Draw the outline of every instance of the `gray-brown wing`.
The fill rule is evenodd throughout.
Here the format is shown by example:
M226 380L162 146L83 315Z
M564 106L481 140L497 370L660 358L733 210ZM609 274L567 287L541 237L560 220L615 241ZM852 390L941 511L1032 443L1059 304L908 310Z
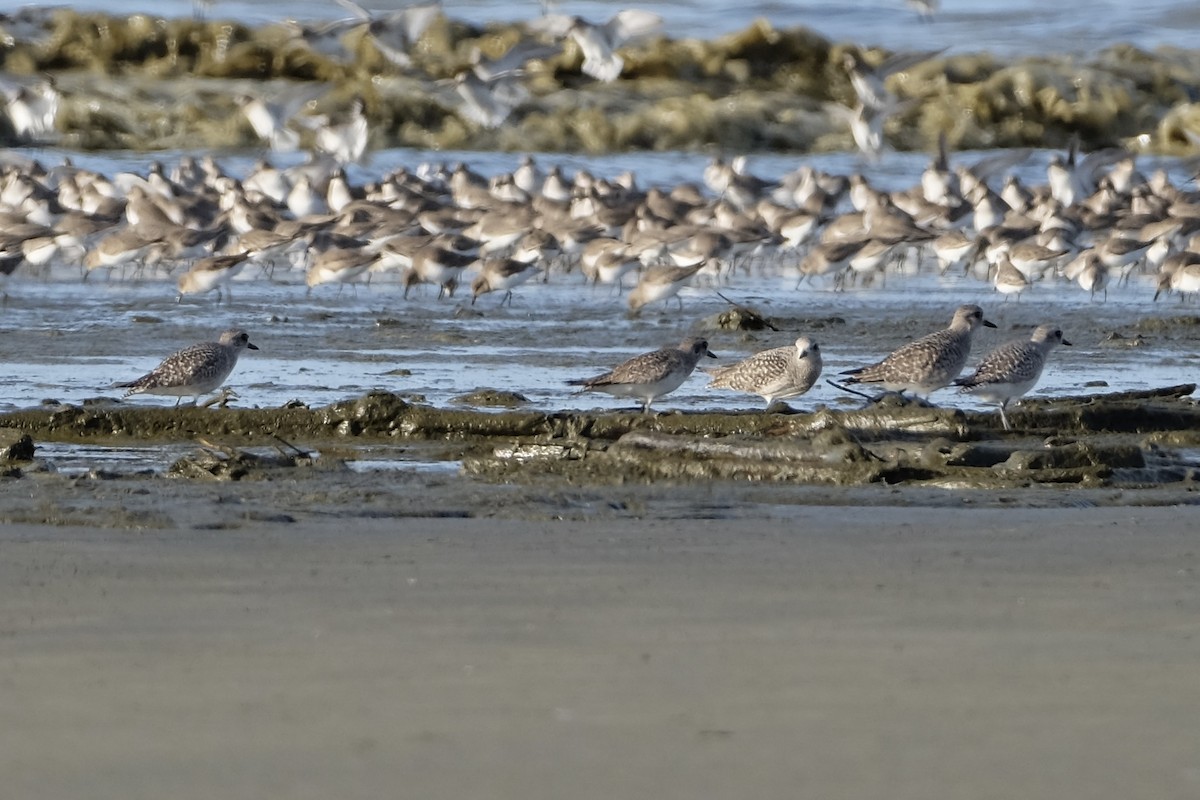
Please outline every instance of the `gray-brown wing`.
M1040 349L1033 343L1027 342L1014 342L998 347L982 359L973 375L963 381L963 386L970 387L996 383L1023 383L1037 378L1040 374L1044 361L1044 357Z
M796 351L794 345L770 349L757 353L737 363L711 371L712 379L708 385L712 388L727 388L747 392L755 392L772 383L790 381L789 364Z
M618 366L610 374L610 383L652 383L663 379L676 370L682 368L687 356L677 348L665 348L632 358Z
M203 382L231 369L233 364L233 356L227 348L215 343L202 343L187 347L169 356L155 369L133 382L117 385L118 387L139 390L155 388L184 386Z
M968 355L963 337L948 329L933 333L905 345L893 352L878 364L863 370L858 376L860 380L879 381L904 380L914 375L938 372L962 363Z

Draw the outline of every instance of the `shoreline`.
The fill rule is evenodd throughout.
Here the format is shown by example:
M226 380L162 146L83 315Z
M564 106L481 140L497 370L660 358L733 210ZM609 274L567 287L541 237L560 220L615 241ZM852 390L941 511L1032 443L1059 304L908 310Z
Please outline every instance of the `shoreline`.
M1192 514L1175 509L955 510L812 508L787 521L711 520L633 525L620 521L533 523L486 520L344 520L242 530L125 533L22 525L0 528L0 627L8 725L0 736L0 768L18 797L159 798L376 797L399 786L420 797L575 798L726 796L752 787L755 797L794 797L797 785L813 793L900 799L997 793L1044 799L1083 792L1091 797L1188 796L1200 782L1193 748L1195 623L1200 601Z
M1198 410L1188 385L1141 392L1034 400L1009 413L1016 427L1006 432L997 414L884 401L862 409L783 413L624 413L450 410L408 403L381 391L325 407L269 409L139 408L120 403L54 407L0 415L0 518L9 523L94 524L119 528L240 527L264 520L312 521L331 514L353 517L493 516L535 519L582 516L689 518L689 503L719 516L740 516L736 506L756 494L762 507L787 517L810 505L1005 505L1033 492L1048 506L1195 504L1200 466L1195 460ZM56 464L74 446L89 448L82 467ZM227 506L205 501L215 490ZM160 463L146 461L157 450Z

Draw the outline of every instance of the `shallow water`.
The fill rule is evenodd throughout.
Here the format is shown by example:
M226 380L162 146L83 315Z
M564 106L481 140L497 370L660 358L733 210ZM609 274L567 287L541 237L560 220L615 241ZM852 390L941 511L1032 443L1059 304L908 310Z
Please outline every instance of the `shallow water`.
M1126 286L1111 286L1106 302L1092 301L1072 283L1044 280L1017 301L1006 301L985 283L960 275L939 276L927 262L913 275L894 271L872 287L836 292L823 282L798 288L793 258L747 265L715 286L703 285L682 291L682 311L674 300L630 319L622 296L585 286L580 275L552 271L548 280L518 287L511 306L500 306L500 295L438 301L434 290L421 286L405 301L394 273L375 275L369 285L305 289L301 270L277 269L270 277L251 267L234 282L229 302L217 303L214 295L176 300L173 276L79 280L77 267L60 266L48 277L14 276L5 286L10 298L0 312L0 356L8 367L0 377L0 411L26 407L48 400L70 403L119 395L109 385L139 376L176 348L211 338L229 324L246 327L262 351L246 354L228 383L247 406L274 407L290 401L322 406L378 387L442 407L479 386L517 392L535 409L621 408L628 403L601 395L573 394L564 382L596 374L637 353L676 342L689 333L705 331L722 364L808 334L822 343L826 376L876 360L905 341L945 325L955 305L977 301L1000 330L981 332L976 341L977 355L1045 320L1059 323L1075 346L1054 352L1036 394L1044 397L1157 386L1195 380L1200 374L1200 328L1191 323L1139 331L1145 319L1193 319L1200 310L1174 300L1154 303L1151 279L1137 276ZM633 167L644 186L699 179L704 159L676 154L598 159L542 157L574 168L585 167L603 175ZM663 409L758 408L756 397L706 390L699 374L657 405ZM777 321L779 332L748 333L704 330L702 322L728 307L716 291ZM912 183L923 161L921 156L893 154L870 176L879 185ZM392 150L378 155L357 179L404 164L414 167L431 154ZM445 161L461 157L485 173L512 166L515 157L498 154L437 154ZM801 407L860 402L822 382L796 404ZM144 166L143 159L118 154L77 159L107 172ZM768 176L796 167L798 159L762 158L751 163L757 173ZM965 408L979 407L969 398L942 391L934 399ZM1033 181L1049 156L1043 152L1021 169ZM249 164L249 158L227 158L222 162L234 172ZM831 156L817 165L832 170L849 160ZM133 397L138 404L174 403L172 398Z

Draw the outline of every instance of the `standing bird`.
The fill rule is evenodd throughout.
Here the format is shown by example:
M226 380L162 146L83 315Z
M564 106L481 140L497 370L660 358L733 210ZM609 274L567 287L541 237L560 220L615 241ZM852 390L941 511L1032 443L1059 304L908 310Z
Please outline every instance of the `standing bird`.
M813 386L821 374L823 364L818 343L803 335L792 345L779 347L759 352L735 364L707 371L713 376L707 388L728 389L760 395L770 408L775 402L801 396Z
M666 265L657 265L646 269L638 283L628 297L628 303L631 314L637 314L643 306L675 296L682 307L682 300L678 298L678 294L691 278L706 265L702 263L688 267L677 267Z
M208 256L198 260L184 273L179 276L177 283L179 294L176 302L180 302L184 294L199 294L216 290L219 303L223 297L222 287L243 270L244 263L250 256L250 252L245 250L234 254Z
M543 269L538 264L507 258L486 258L479 261L479 273L471 283L473 306L480 295L501 290L505 293L500 303L501 307L506 302L511 306L513 294L512 289L524 283Z
M845 383L880 383L886 390L901 393L907 390L919 396L925 396L938 389L948 386L964 367L969 356L973 335L980 325L995 328L995 324L985 319L981 308L973 304L966 304L957 308L949 327L916 340L901 347L876 364L846 371L840 374L847 376Z
M692 374L700 358L704 356L716 358L708 349L708 342L702 338L687 338L677 347L666 347L636 356L619 365L611 371L589 379L568 380L568 385L581 386L581 391L600 391L619 397L633 397L642 400L644 412L648 413L654 400L675 390Z
M1008 402L1021 397L1032 389L1040 377L1049 351L1059 344L1071 346L1071 342L1064 340L1062 330L1052 325L1043 324L1034 329L1029 340L1012 342L1002 345L989 353L983 358L972 375L954 380L960 392L972 394L986 402L998 404L1004 429L1011 430L1005 411Z
M126 388L125 397L139 393L174 396L178 398L176 405L186 396L193 396L193 406L196 398L219 388L233 370L242 351L246 349L259 350L257 346L250 342L248 333L239 329L230 329L223 332L217 342L206 342L187 347L169 356L153 370L134 381L114 384L112 388Z

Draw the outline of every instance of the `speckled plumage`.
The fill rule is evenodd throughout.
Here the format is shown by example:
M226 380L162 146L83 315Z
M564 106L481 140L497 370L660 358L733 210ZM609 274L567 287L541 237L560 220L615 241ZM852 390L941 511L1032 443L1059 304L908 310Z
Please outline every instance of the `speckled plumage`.
M571 380L568 384L582 387L581 391L600 391L620 397L632 397L642 400L643 410L648 412L653 401L679 387L693 372L700 358L704 356L715 357L708 349L707 341L702 338L687 338L677 347L666 347L636 356L619 365L611 371L589 379Z
M978 305L966 304L957 308L949 327L916 340L901 347L876 364L843 372L847 383L876 383L891 391L902 392L906 390L924 396L951 383L964 367L969 356L974 332L981 326L996 327L984 318L982 311Z
M230 329L223 332L218 342L204 342L187 347L168 357L154 369L134 381L114 384L114 388L127 388L125 396L140 393L155 394L182 397L203 395L218 389L233 370L242 350L259 348L250 342L248 333L239 329Z
M1063 332L1052 325L1039 325L1032 333L1028 340L1012 342L1002 345L989 353L983 358L972 375L956 380L960 393L970 393L984 401L999 405L1002 422L1006 430L1011 429L1005 411L1008 402L1021 397L1032 389L1040 377L1049 351L1059 344L1071 345L1063 337Z
M821 374L822 360L818 344L807 337L799 337L793 345L774 348L757 353L735 364L711 370L712 379L708 388L728 389L760 395L766 401L768 408L776 401L801 396L813 386Z

